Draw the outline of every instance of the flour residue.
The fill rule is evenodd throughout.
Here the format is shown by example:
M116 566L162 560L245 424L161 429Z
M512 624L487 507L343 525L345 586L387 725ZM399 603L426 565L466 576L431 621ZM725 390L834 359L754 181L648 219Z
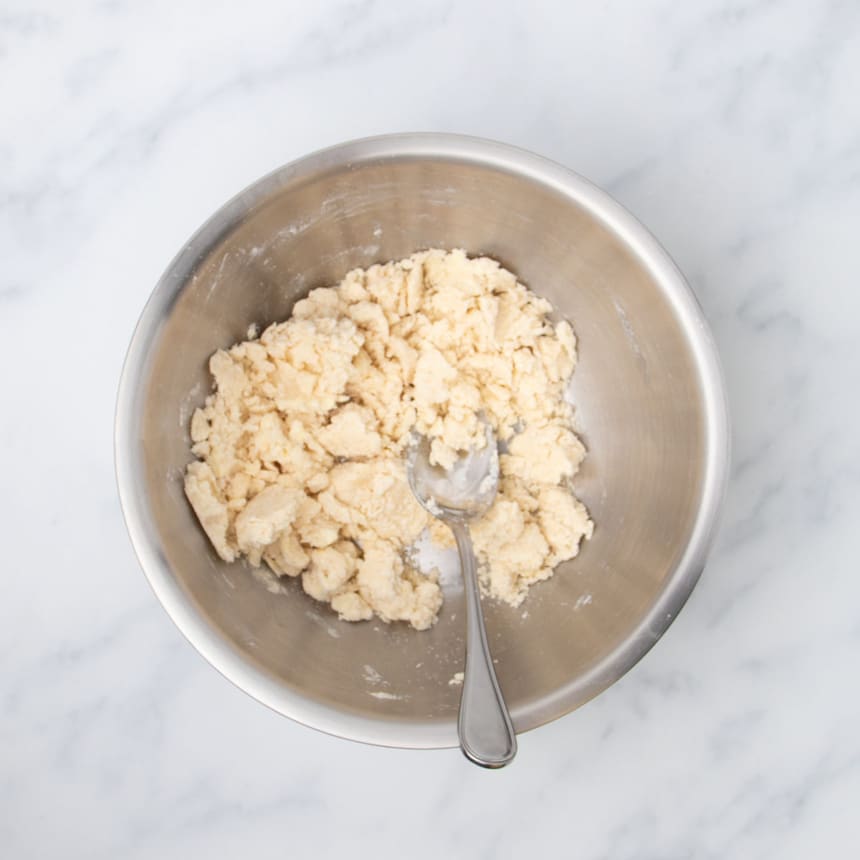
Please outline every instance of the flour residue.
M593 597L591 593L587 593L580 596L576 601L574 605L574 610L578 610L583 607L592 604L593 600Z
M387 691L369 691L368 694L373 697L380 700L403 700L408 699L408 696L386 692Z

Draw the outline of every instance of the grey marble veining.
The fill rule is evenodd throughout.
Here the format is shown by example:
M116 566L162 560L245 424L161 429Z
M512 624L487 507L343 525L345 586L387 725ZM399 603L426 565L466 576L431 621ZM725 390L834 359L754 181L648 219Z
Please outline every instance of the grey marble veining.
M4 588L0 609L0 837L3 857L267 857L328 855L499 858L561 856L623 860L851 856L860 833L855 807L860 791L860 580L858 576L860 323L860 5L819 0L719 0L625 3L249 2L230 8L206 2L7 2L0 9L0 332L3 348L0 453ZM189 648L152 596L130 550L116 502L112 461L112 413L120 363L136 317L162 269L190 233L234 191L286 160L339 140L398 129L458 131L506 140L562 161L607 188L654 231L688 275L710 319L723 359L734 422L733 473L720 538L707 572L674 626L637 668L592 704L522 739L519 760L506 771L490 774L470 768L458 752L410 753L347 744L306 730L265 710L225 682Z

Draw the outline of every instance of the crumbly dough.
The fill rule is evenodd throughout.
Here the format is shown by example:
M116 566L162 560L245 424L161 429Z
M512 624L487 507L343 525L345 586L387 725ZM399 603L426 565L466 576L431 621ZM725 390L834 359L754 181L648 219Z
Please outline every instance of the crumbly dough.
M483 410L501 441L499 494L489 513L471 526L484 592L517 606L531 584L551 576L556 565L576 555L582 538L591 536L593 523L568 486L586 451L572 429L572 410L562 394L576 363L575 338L568 322L550 323L551 306L490 258L469 259L462 251L429 250L400 261L350 272L337 287L315 289L295 305L291 318L209 359L216 390L192 416L190 431L196 460L186 468L186 495L218 554L227 562L245 556L254 567L264 562L279 576L300 577L306 593L330 605L344 620L404 620L421 630L433 625L443 600L436 574L423 574L410 564L408 549L426 528L441 546L453 545L449 529L422 509L409 491L402 452L413 429L432 438L432 459L447 468L465 449L485 444L477 413Z

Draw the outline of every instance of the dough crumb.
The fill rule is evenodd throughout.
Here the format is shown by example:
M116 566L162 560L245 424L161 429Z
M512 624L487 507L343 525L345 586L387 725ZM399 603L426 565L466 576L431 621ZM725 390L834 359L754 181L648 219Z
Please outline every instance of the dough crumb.
M443 600L437 572L421 573L412 562L414 542L426 531L438 545L452 546L450 531L421 508L408 487L403 453L412 430L431 437L431 459L448 468L464 450L485 444L478 413L484 412L502 444L499 494L490 511L471 527L483 592L517 607L532 584L551 576L556 565L577 555L582 539L592 536L593 523L569 486L586 452L573 430L573 413L563 394L576 363L576 339L568 322L550 322L551 306L490 258L468 258L463 251L429 250L403 260L351 271L338 286L315 289L295 304L291 318L262 331L249 327L248 340L212 354L209 365L215 388L189 422L194 460L185 473L185 493L216 552L227 562L244 556L254 568L266 564L278 577L298 577L309 596L330 605L342 620L406 621L420 631L434 624Z

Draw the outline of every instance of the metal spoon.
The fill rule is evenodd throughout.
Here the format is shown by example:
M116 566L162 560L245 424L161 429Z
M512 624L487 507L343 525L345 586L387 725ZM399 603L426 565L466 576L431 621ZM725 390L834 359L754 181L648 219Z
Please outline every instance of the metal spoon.
M489 649L481 607L475 558L467 521L483 515L492 504L497 491L499 478L497 445L492 427L482 418L486 431L486 446L461 457L449 471L430 464L430 441L425 437L417 436L407 450L407 470L410 487L421 505L430 513L445 522L453 532L457 545L465 588L467 621L464 678L459 710L458 731L461 749L472 762L488 768L499 768L509 763L516 754L517 744L512 722L499 687Z

